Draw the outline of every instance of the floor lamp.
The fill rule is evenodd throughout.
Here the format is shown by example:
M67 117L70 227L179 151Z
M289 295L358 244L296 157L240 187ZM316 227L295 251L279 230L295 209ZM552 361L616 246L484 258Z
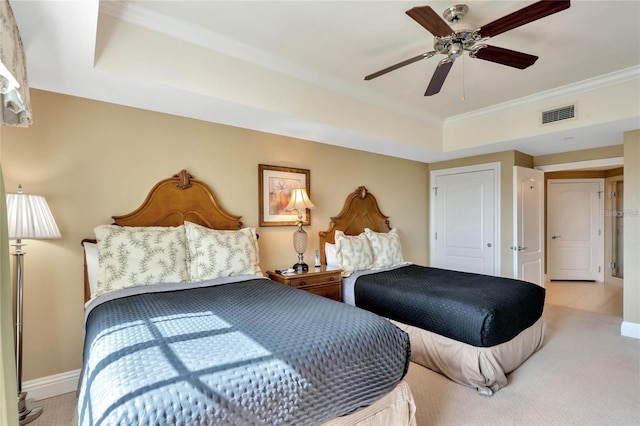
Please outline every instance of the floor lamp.
M23 425L32 421L42 413L42 407L30 407L26 399L26 392L22 392L22 332L23 300L23 259L24 255L22 239L46 239L61 238L60 233L44 197L36 195L24 194L20 185L17 192L6 194L9 239L14 240L15 272L16 314L16 333L15 337L18 397L18 410L19 424Z

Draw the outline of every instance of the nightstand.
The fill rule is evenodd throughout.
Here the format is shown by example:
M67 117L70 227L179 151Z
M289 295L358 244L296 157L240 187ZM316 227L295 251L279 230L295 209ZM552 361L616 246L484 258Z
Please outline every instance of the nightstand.
M342 301L341 292L341 269L336 269L323 267L312 268L307 272L302 272L285 275L271 271L267 271L268 278L283 284L338 301Z

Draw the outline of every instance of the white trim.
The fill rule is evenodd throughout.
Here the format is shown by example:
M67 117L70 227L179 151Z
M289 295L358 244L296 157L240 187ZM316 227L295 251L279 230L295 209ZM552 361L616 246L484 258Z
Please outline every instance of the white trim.
M81 370L79 369L67 372L23 382L22 390L26 392L29 399L39 400L48 398L71 392L75 392L77 389Z
M494 260L494 275L498 276L502 276L501 265L501 228L502 224L501 219L501 204L502 200L501 185L501 162L493 162L489 163L436 170L430 171L430 197L429 202L430 206L429 219L429 240L430 246L429 250L430 254L429 264L434 265L436 239L435 241L436 219L436 207L435 192L432 187L438 176L492 170L494 173L494 209L495 213L494 232L494 244L495 249Z
M633 338L638 339L640 339L640 323L634 323L623 321L621 325L621 335L624 336Z
M571 170L600 167L623 166L624 162L624 157L613 157L611 158L601 159L559 164L536 166L535 169L547 172L562 171Z

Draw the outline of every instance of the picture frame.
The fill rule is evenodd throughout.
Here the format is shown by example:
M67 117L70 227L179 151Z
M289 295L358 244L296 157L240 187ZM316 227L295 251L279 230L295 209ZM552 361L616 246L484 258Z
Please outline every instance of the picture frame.
M260 164L258 165L259 181L259 215L261 227L276 226L295 226L298 222L298 213L295 211L288 212L284 210L290 199L291 190L298 188L305 188L310 197L310 171L306 169L302 169ZM303 219L303 225L310 225L311 221L310 209L306 209Z

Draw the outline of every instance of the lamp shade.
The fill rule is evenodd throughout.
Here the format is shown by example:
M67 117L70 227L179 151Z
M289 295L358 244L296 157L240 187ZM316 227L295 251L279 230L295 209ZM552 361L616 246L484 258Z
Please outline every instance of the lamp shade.
M297 210L311 209L315 208L314 204L312 203L307 194L306 189L301 189L300 188L292 190L290 200L288 204L285 208L286 211Z
M60 238L61 235L51 212L44 197L37 195L23 194L20 185L17 193L10 193L6 194L7 211L9 238L13 240L20 239L51 239Z

